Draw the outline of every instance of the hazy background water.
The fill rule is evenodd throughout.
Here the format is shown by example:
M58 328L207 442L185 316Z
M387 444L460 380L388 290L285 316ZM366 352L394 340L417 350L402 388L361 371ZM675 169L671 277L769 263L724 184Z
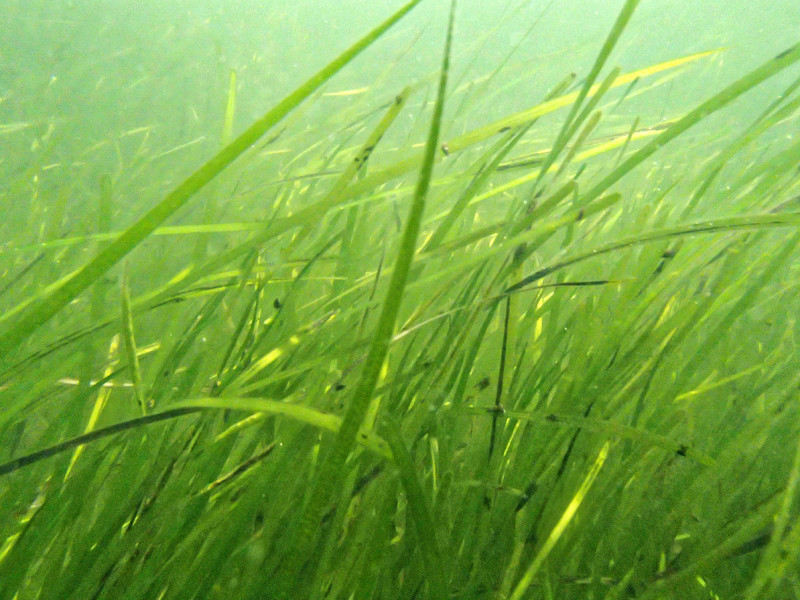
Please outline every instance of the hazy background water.
M0 201L23 207L30 197L69 192L78 207L96 192L96 179L105 172L114 175L127 208L115 217L119 226L131 221L142 206L149 206L218 148L229 74L234 69L238 75L236 131L240 130L402 3L385 0L270 2L251 0L237 2L155 1L73 2L9 0L0 15L0 175L4 181L34 180L36 189L0 184ZM584 77L622 5L622 0L506 1L461 0L458 7L451 91L480 80L502 64L502 73L484 93L486 101L454 121L446 118L445 135L454 135L533 105L570 71ZM697 64L656 92L628 100L615 117L640 115L652 123L681 113L796 41L800 25L800 3L795 0L743 1L643 0L609 63L626 71L704 50L725 47L727 51ZM408 84L432 75L439 66L449 1L427 0L326 86L329 92L366 87L395 60L390 76L368 92L375 107ZM790 80L791 72L737 102L733 109L713 117L704 126L724 130L737 120L754 114ZM351 97L329 97L316 104L306 122L336 113ZM417 120L420 103L430 98L429 91L415 96L408 119ZM148 155L139 172L133 167L136 153ZM425 124L417 128L421 141Z

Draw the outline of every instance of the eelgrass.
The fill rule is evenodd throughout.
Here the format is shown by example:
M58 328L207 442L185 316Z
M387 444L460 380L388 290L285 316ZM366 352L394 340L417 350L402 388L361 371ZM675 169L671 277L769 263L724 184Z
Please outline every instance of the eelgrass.
M780 138L797 121L799 78L789 84L748 125L725 138L701 130L739 98L775 77L796 72L800 43L661 123L644 114L618 126L606 122L633 94L659 94L646 80L714 57L716 49L629 71L605 68L639 2L627 0L578 91L570 74L533 106L457 135L447 116L466 117L482 97L448 84L458 31L452 2L441 63L423 103L426 82L406 81L386 92L389 64L374 89L342 92L360 100L305 133L294 128L323 101L318 90L419 3L413 0L234 138L237 74L229 74L220 151L124 231L112 233L111 215L120 193L109 176L101 177L97 224L59 239L67 199L55 199L41 240L25 235L6 253L0 298L8 304L0 324L3 461L0 473L0 598L80 598L800 598L798 483L800 479L797 336L798 143ZM183 206L204 203L202 222L166 224ZM161 251L171 256L169 275L155 273ZM295 119L269 139L260 139L284 118ZM154 168L137 153L130 170ZM398 125L411 114L417 123L409 134ZM7 127L0 134L16 136L28 128ZM250 205L268 203L258 219ZM97 254L80 260L82 246Z

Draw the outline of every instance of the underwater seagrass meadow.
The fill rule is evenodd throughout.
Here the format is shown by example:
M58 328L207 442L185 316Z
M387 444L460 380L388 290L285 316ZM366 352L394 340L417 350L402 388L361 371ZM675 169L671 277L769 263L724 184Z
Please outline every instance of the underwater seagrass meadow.
M671 0L460 1L440 0L269 3L8 0L0 23L0 600L379 599L791 600L800 597L800 7L795 1L724 3Z

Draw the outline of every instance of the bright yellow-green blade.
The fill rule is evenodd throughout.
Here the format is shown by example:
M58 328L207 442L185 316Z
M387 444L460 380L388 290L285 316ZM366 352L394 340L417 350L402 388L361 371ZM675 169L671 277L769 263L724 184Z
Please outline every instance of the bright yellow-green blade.
M539 550L510 597L510 600L521 600L532 583L543 563L573 518L595 480L607 457L610 447L610 442L606 442L597 457L591 469L571 500L561 517Z
M178 402L170 405L170 410L195 408L207 409L233 410L280 415L325 431L336 433L341 429L342 418L332 414L322 412L303 405L258 398L242 397L202 397ZM372 431L361 429L356 437L355 441L362 446L386 459L392 459L392 454L386 441Z
M460 136L447 141L444 145L449 153L453 153L472 145L511 128L520 126L540 117L570 105L576 101L580 93L576 91L543 103L526 110L504 118ZM719 53L722 50L710 50L667 61L645 68L623 74L616 78L610 87L615 88L629 83L637 79L682 66ZM594 84L588 93L592 95L599 91L602 84Z

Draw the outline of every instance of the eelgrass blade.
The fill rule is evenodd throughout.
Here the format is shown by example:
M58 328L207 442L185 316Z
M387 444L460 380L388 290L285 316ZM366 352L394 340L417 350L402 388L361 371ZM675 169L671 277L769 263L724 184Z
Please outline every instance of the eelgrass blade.
M146 415L147 411L135 338L132 313L130 301L129 280L129 266L126 260L124 270L121 291L122 333L125 351L132 383L134 388L134 393L142 415Z
M525 595L533 580L547 557L568 526L595 480L607 457L610 449L610 442L606 442L601 449L591 469L571 500L558 522L540 548L511 595L509 600L521 600Z
M437 160L441 160L443 157L479 143L495 135L507 132L509 128L514 128L527 125L539 118L572 104L578 96L578 91L550 99L524 111L514 114L451 139L442 144L442 154L437 154ZM420 166L421 156L416 155L403 159L368 176L350 188L349 195L353 197L365 193L373 192L378 186L403 175ZM623 74L616 78L610 87L615 88L636 79L683 66L692 62L717 54L721 50L710 50L675 59ZM598 92L601 84L594 84L590 93ZM538 171L533 177L538 177Z
M488 458L491 461L496 442L498 419L505 411L501 403L503 398L503 387L505 379L506 360L508 348L509 328L509 322L511 310L511 300L510 296L506 296L505 310L503 322L503 335L500 350L499 362L494 405L492 411L492 421L490 438L488 452Z
M27 466L69 450L108 436L128 430L198 412L200 408L181 408L155 413L102 428L93 430L60 443L9 461L0 465L0 476L10 473Z
M496 135L505 131L510 127L517 127L528 123L537 118L573 104L578 97L579 92L571 92L510 116L504 118L447 141L445 145L448 153L453 153ZM721 50L710 50L675 59L623 74L617 77L610 86L612 89L640 78L679 67L716 54ZM600 84L594 84L588 93L594 93L600 90Z
M238 410L271 414L284 416L298 422L306 424L321 430L337 433L341 430L342 418L335 415L319 411L300 404L294 404L283 401L277 401L261 398L223 396L221 397L204 397L181 401L172 404L169 410L215 409L224 410ZM383 458L392 459L392 453L386 442L373 432L361 428L355 438L356 442Z
M226 370L236 348L240 343L242 333L249 321L248 331L240 346L240 352L245 349L254 339L256 330L260 323L260 304L265 283L260 280L252 295L251 299L247 302L244 308L220 362L214 382L214 395L219 393L222 382L222 375ZM251 273L258 259L258 253L254 252L245 259L240 280L239 291L242 292L245 288L245 284Z
M774 520L774 516L780 505L780 495L774 495L750 513L744 516L734 533L722 543L706 554L694 560L683 569L678 571L669 570L657 575L650 586L640 595L642 599L647 600L663 598L664 589L697 577L700 573L711 571L728 558L733 556L756 537L763 533L765 527Z
M29 305L24 303L0 317L0 323L5 323L0 332L0 350L4 356L18 346L40 326L51 318L145 239L160 225L180 208L196 193L216 177L293 109L393 26L422 0L412 0L340 55L285 98L196 171L86 265L51 289L46 296Z
M745 595L745 600L752 600L771 596L775 586L785 573L797 555L797 545L786 545L794 556L781 557L781 548L790 523L792 508L795 502L800 484L800 442L796 448L793 462L780 507L777 513L770 540L761 558L752 582ZM766 594L762 591L767 588Z
M299 235L294 238L293 244L297 244L308 235L324 214L341 202L343 193L353 179L366 165L375 148L388 129L400 113L406 102L412 88L408 86L396 96L382 119L368 137L359 151L336 181L331 189L323 199L306 208L302 209L295 214L272 224L270 228L270 234L275 235L296 225L302 225L303 229Z
M287 217L273 220L266 229L262 222L179 226L162 227L154 231L154 235L186 234L207 232L214 233L241 231L256 231L251 238L229 250L213 257L190 272L184 271L174 280L133 302L134 309L145 310L173 298L176 290L196 282L205 275L252 251L253 246L268 241L296 226L306 226L301 237L306 237L309 223L319 219L329 210L347 197L346 191L354 176L364 167L380 139L401 111L412 89L410 85L400 92L394 99L385 115L368 138L361 150L337 180L332 188L323 199Z
M298 422L323 430L336 433L340 430L342 418L301 405L259 398L239 397L227 397L206 397L175 402L167 409L97 429L90 428L83 434L35 452L14 459L0 465L0 477L75 448L80 448L89 443L126 431L200 412L204 410L238 410L284 416ZM369 450L386 459L392 459L392 454L387 442L371 431L361 429L355 441Z
M522 138L527 131L527 127L522 127L518 132L510 131L507 136L498 143L499 150L493 148L480 159L481 165L478 171L434 232L423 249L423 252L435 250L443 241L458 218L466 208L469 202L480 190L497 170L501 162ZM490 161L489 157L492 153L496 154Z
M420 169L427 118L387 138L386 170L357 171L313 224L290 220L324 199L352 160L389 103L373 109L374 93L392 97L373 80L344 99L309 98L266 135L280 134L248 155L232 191L215 178L192 202L222 209L191 214L205 224L157 228L137 257L138 273L163 275L158 252L170 252L172 276L131 299L131 320L155 342L138 353L163 411L208 402L189 420L173 414L157 427L77 438L101 389L128 401L133 395L129 363L107 348L120 327L119 309L101 302L106 276L55 317L74 330L47 342L43 325L0 377L0 460L41 461L0 478L0 597L190 600L234 594L243 598L482 598L490 595L507 599L543 548L606 441L615 449L594 486L539 566L523 598L604 598L784 597L800 552L797 433L797 255L800 147L793 138L800 81L755 89L756 118L736 137L737 120L754 105L731 106L713 119L725 132L700 125L633 170L586 207L578 206L579 192L589 189L677 119L647 127L604 109L602 126L594 100L612 105L600 86L576 111L564 147L549 169L541 169L561 125L521 139L520 155L491 165L517 126L442 162L446 175L433 177L399 314L366 414L306 551L293 555L303 518L355 390L392 273L404 225L398 207L411 205L416 181L388 182L386 175ZM10 183L15 200L32 184L37 195L20 232L11 218L1 226L12 235L0 251L0 278L11 278L40 251L29 243L44 237L42 259L6 292L10 302L48 297L41 287L89 261L100 237L79 234L112 229L71 222L67 198L86 189L80 171L52 200L41 180L58 174L58 153L28 155L26 142L13 153L34 158ZM508 67L454 90L452 69L446 99L456 135L505 105L513 86L528 87L531 69L505 61ZM114 179L123 195L166 184L154 171L148 186L140 185L154 150L119 136ZM388 411L396 419L400 451L382 453L372 429ZM435 251L424 247L454 205L461 211ZM189 235L214 233L214 254L193 255ZM115 424L135 407L109 402L100 419ZM66 453L44 461L64 441L83 445L72 468ZM504 294L504 287L549 269L547 278ZM646 110L678 100L663 86ZM311 106L310 128L287 126ZM457 199L476 177L487 175L469 199ZM744 220L716 230L721 212ZM210 223L224 212L250 223ZM620 93L631 98L656 87L643 85ZM371 69L394 75L397 59ZM495 422L494 458L485 460ZM70 325L73 316L88 318L82 330ZM147 426L151 415L118 428ZM540 176L535 204L524 205ZM20 256L15 241L29 245L30 256ZM495 382L503 346L506 366ZM101 155L77 155L90 165Z
M590 103L580 115L577 115L590 91L623 31L633 14L640 0L627 0L619 14L600 51L566 119L546 160L534 187L536 190L544 175L559 155L582 122L591 112L598 101L613 84L619 75L619 68L614 69L601 84Z
M110 394L110 389L101 386L97 391L92 410L84 430L85 434L93 431L99 420L101 415L105 408ZM119 347L119 335L114 335L111 340L110 346L108 350L108 365L105 371L105 376L110 377L113 372L112 367L117 360L117 356ZM65 474L65 481L69 478L76 463L83 453L84 447L80 445L76 447Z
M296 547L285 576L289 583L294 579L305 561L308 549L316 535L320 520L329 501L339 487L346 460L356 440L356 435L363 423L387 354L414 254L427 194L431 179L441 124L447 83L455 6L454 0L451 6L444 53L436 101L426 144L425 154L409 214L384 302L371 342L360 379L354 391L337 436L323 457L312 494L301 518Z
M233 126L236 110L236 101L237 75L236 71L232 69L229 76L229 82L225 112L221 139L223 146L228 145L233 137Z
M774 227L800 227L800 213L786 213L782 214L754 215L722 218L685 225L664 228L620 239L590 250L565 258L550 266L539 270L505 289L505 293L510 293L520 289L546 276L567 266L604 254L617 250L654 241L692 235L712 233L720 233L739 230L756 230Z
M391 450L394 462L399 472L400 480L405 490L411 516L420 550L424 557L423 562L428 584L428 598L443 600L448 598L447 588L444 573L444 565L429 504L426 500L424 492L417 475L417 469L401 436L398 425L390 415L385 415L384 420L384 436Z
M601 433L619 439L628 439L651 446L661 448L670 453L686 457L702 465L709 467L715 467L717 463L710 455L680 441L635 427L587 416L574 416L550 413L545 415L533 414L529 412L503 409L500 413L505 418L531 422L544 422L552 424L567 424L577 428ZM498 412L491 408L487 409L475 407L459 409L454 412L478 416L486 416L491 415L493 420Z
M597 111L590 117L573 144L568 153L558 168L553 178L557 180L563 172L571 163L576 153L584 144L588 137L600 121L602 117L601 111ZM626 142L631 138L627 137ZM541 172L544 173L544 166Z

